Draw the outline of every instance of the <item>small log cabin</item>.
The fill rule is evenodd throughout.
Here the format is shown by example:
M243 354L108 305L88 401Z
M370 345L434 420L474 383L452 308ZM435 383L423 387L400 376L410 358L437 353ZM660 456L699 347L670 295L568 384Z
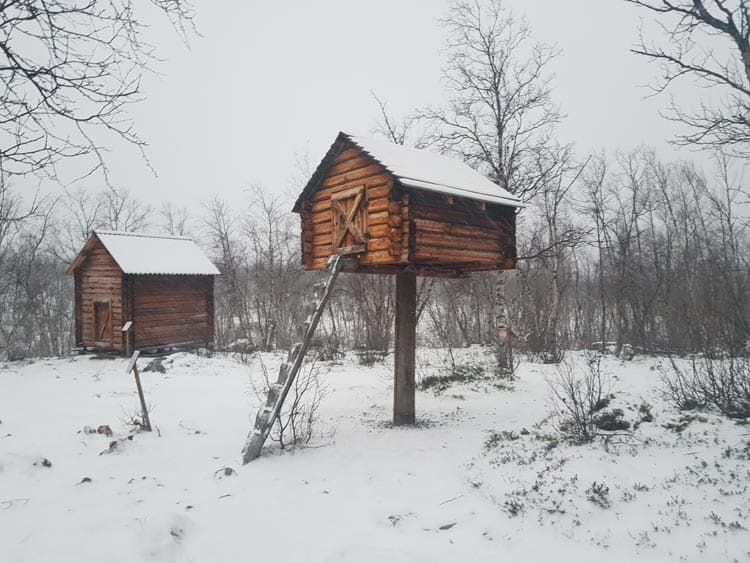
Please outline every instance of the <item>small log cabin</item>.
M207 345L214 341L214 277L220 273L191 239L97 230L93 232L66 273L75 277L75 330L76 346L80 349L127 352L135 348L162 347L172 345ZM122 327L130 321L130 330L123 334Z
M357 260L357 266L348 269L364 273L405 273L450 277L473 271L513 269L516 263L515 222L516 208L521 207L520 200L462 162L426 151L410 148L380 140L340 133L295 203L294 210L301 215L303 267L308 270L322 269L331 254L350 255Z

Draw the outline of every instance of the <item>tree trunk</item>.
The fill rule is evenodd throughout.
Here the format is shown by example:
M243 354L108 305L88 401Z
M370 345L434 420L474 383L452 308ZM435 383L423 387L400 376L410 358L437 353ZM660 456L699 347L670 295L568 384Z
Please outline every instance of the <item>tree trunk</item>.
M507 276L506 272L499 271L495 287L495 316L496 338L496 353L497 371L498 375L506 377L512 375L513 371L512 354L512 346L507 319L507 306L505 297Z

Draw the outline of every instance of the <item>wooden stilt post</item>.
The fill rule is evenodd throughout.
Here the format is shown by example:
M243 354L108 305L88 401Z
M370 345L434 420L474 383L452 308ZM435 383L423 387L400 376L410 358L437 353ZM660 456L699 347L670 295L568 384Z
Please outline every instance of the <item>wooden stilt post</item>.
M394 403L393 426L415 424L415 355L416 333L416 275L409 273L396 275L395 355L394 386Z

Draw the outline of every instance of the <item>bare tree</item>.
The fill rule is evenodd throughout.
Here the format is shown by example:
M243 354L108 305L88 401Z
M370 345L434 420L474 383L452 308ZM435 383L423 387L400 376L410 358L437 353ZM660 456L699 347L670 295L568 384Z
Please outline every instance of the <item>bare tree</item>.
M574 165L572 151L562 154L551 180L541 191L539 199L544 228L546 232L546 249L550 250L547 258L550 275L549 293L551 300L544 333L544 361L548 363L557 363L562 359L563 353L559 339L560 320L562 309L562 300L565 288L561 280L567 252L578 244L585 235L583 231L572 226L566 219L566 213L569 209L568 201L570 192L587 166L588 161L580 166Z
M448 45L449 57L443 74L449 90L449 100L446 106L422 110L417 114L431 130L427 136L427 143L443 152L457 155L474 167L485 173L503 188L525 200L533 197L552 173L549 164L558 160L549 156L560 149L553 137L555 126L561 121L561 114L552 101L552 78L547 69L558 53L555 48L533 40L530 29L524 20L516 18L501 0L453 2L448 15L442 22L450 34ZM497 361L499 373L506 374L513 372L505 294L505 276L501 272L497 277L495 328L497 335Z
M111 188L99 193L102 200L101 211L102 216L101 221L103 227L109 229L117 231L137 231L146 228L150 221L151 207L132 197L128 190Z
M183 236L188 234L190 217L187 207L183 206L178 206L170 202L164 202L159 209L158 213L160 221L160 228L169 235L176 236Z
M264 349L272 349L278 346L284 348L291 346L296 338L295 329L300 326L304 318L303 298L308 288L301 274L299 236L296 220L288 211L291 206L285 198L272 196L256 185L249 190L251 198L244 222L244 234L249 254L249 279L252 289L252 311Z
M417 121L416 117L412 116L408 116L399 120L392 115L388 113L386 102L379 98L375 92L371 91L372 96L379 108L379 118L374 130L375 133L386 138L393 143L400 145L408 145L407 140ZM418 142L413 145L420 146Z
M688 126L688 132L677 137L677 143L715 147L730 147L739 154L749 155L750 129L750 4L745 0L624 0L654 14L666 40L664 44L649 42L642 35L638 45L632 52L646 57L660 66L662 77L653 87L656 93L664 92L679 80L690 80L718 92L716 103L701 101L695 110L684 108L672 101L666 115L670 119Z
M62 0L5 0L0 3L0 81L3 87L0 96L0 167L8 175L19 175L40 172L55 178L59 162L72 158L85 160L82 177L101 170L108 182L104 148L113 137L134 145L143 151L145 143L135 130L127 112L128 105L140 99L142 74L156 61L156 48L145 41L143 20L149 7L166 15L184 38L192 24L193 10L189 0L152 0L145 2L130 0L88 0L73 3Z
M434 128L425 141L442 152L456 154L486 174L503 188L523 199L531 198L545 178L546 169L539 167L539 155L548 150L558 150L552 134L562 115L552 101L552 77L547 68L559 53L555 48L535 41L525 20L519 19L507 8L502 0L454 1L447 17L441 21L451 35L448 44L449 57L443 76L450 94L447 106L422 110L416 114Z
M250 328L249 303L247 276L247 264L248 252L240 237L240 221L227 201L216 196L203 204L205 211L203 222L212 256L222 274L218 279L216 289L217 343L225 344L237 338L247 338L251 346L254 345Z

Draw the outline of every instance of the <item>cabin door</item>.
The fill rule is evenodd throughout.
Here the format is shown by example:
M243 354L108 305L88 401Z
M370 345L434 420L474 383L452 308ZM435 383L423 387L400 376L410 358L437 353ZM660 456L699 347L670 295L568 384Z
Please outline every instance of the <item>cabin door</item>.
M98 343L103 343L112 344L112 323L110 302L98 301L94 303L94 340Z
M367 251L367 213L365 199L365 186L360 186L331 195L332 225L332 245L333 253L340 255L358 254Z

